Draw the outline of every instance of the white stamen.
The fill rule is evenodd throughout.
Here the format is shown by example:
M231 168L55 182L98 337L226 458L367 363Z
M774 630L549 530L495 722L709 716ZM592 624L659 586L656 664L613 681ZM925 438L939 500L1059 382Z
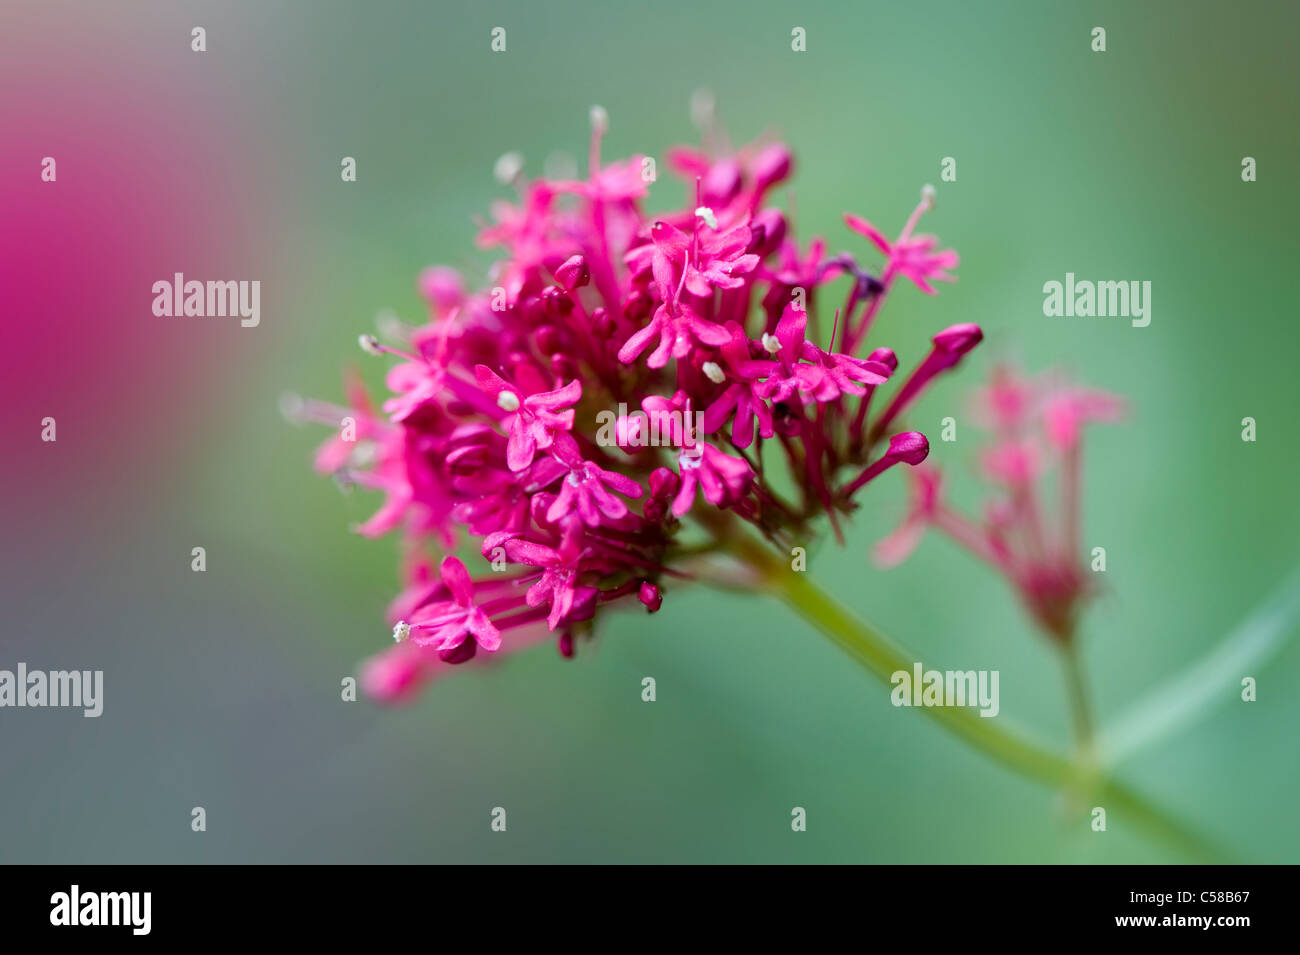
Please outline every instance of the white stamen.
M935 205L936 191L933 185L927 184L922 186L921 194L922 200L927 210L933 209Z
M721 368L716 362L708 361L702 364L701 369L708 378L715 384L722 384L725 380L725 374Z
M779 353L782 347L780 341L774 336L767 333L763 333L761 340L762 347L769 353L774 355Z
M390 309L384 309L377 313L375 321L378 332L385 339L392 341L404 341L407 337L408 328L394 311Z
M378 445L372 441L364 441L357 444L351 455L351 464L357 468L367 468L378 461Z
M367 333L359 335L358 342L362 350L373 355L379 355L383 354L378 339L373 335Z
M393 627L393 635L395 642L400 643L404 641L409 637L411 626L404 621L400 621Z
M718 222L712 209L708 207L702 206L696 209L694 214L701 219L711 228L716 230L718 227Z
M299 423L303 420L302 416L305 403L301 396L287 391L279 399L279 409L283 417L291 423Z
M503 185L512 185L522 173L524 164L524 157L519 152L508 152L500 157L495 163L493 173L495 179Z
M593 105L590 109L589 113L590 121L593 130L602 134L608 130L609 126L609 117L607 111L602 107L598 105Z
M518 396L512 391L504 390L498 395L497 402L498 406L503 410L512 413L518 410L520 406L520 402Z
M711 129L714 124L716 107L715 98L712 92L706 89L698 89L692 93L690 103L690 112L693 123L697 129L704 130Z

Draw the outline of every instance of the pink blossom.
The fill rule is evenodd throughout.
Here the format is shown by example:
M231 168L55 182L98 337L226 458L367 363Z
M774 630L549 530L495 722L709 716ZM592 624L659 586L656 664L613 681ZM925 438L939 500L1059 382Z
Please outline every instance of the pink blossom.
M520 471L531 464L537 451L552 447L557 433L571 431L575 412L570 407L578 401L582 393L581 383L576 379L559 389L526 395L485 366L477 365L474 370L481 387L509 417L509 442L507 452L507 461L512 471Z
M885 255L887 262L882 281L886 283L897 274L909 279L923 292L930 295L937 294L930 282L934 280L949 282L956 280L947 272L960 264L958 254L951 250L935 251L939 240L933 235L912 235L913 231L922 213L932 206L927 193L910 217L898 239L892 243L886 239L879 229L863 218L849 214L845 214L845 222L851 229L867 238Z
M458 647L470 636L485 650L493 651L499 648L502 636L486 615L473 601L474 588L464 564L452 555L443 560L440 569L441 581L449 593L449 599L436 600L422 606L413 612L409 621L398 625L414 644L421 646L431 646L441 651L453 650Z
M697 448L680 451L678 461L681 486L672 506L673 513L680 518L690 510L695 500L697 487L702 490L705 498L710 504L719 505L736 502L746 493L753 478L752 470L746 461L726 454L710 444L702 444Z
M707 148L672 151L668 164L689 181L682 203L653 217L646 212L642 158L603 161L601 151L607 116L595 111L586 175L561 181L529 177L515 160L498 167L515 196L494 203L477 241L496 256L482 283L468 282L452 269L433 265L415 283L428 311L424 325L383 327L392 344L364 334L362 348L391 362L379 408L350 380L347 408L304 402L299 416L335 429L351 416L356 434L336 432L317 454L317 467L384 499L359 532L399 535L406 571L404 588L389 608L400 642L364 665L366 690L384 700L407 699L436 675L549 637L567 659L617 606L657 612L694 573L700 555L726 554L744 534L783 543L808 539L820 522L837 533L868 485L900 465L916 467L931 450L924 435L900 427L935 379L956 367L982 335L968 323L946 329L901 383L893 350L866 342L868 327L900 274L928 291L957 261L929 236L912 236L921 207L892 244L862 220L849 218L887 257L879 278L846 253L827 258L824 239L798 240L793 217L769 202L775 186L789 178L794 163L788 146L767 141L724 152L713 135ZM1053 405L1046 449L1069 458L1080 425L1111 413L1104 404L1080 392ZM819 303L839 276L851 277L847 299L837 313ZM980 545L997 553L999 534L990 531ZM1021 520L1027 503L1018 497L1007 512Z
M928 467L913 470L913 500L899 529L878 544L874 556L883 565L897 564L916 546L926 527L933 526L997 569L1011 584L1035 621L1052 639L1066 644L1073 640L1079 606L1093 594L1079 548L1081 460L1081 426L1088 421L1117 421L1123 406L1114 396L1049 380L1029 381L1003 367L994 372L991 384L978 393L982 414L978 417L993 429L993 441L979 453L982 472L999 489L984 509L983 521L969 518L942 501L938 473ZM1056 507L1048 505L1042 479L1053 466L1060 470Z

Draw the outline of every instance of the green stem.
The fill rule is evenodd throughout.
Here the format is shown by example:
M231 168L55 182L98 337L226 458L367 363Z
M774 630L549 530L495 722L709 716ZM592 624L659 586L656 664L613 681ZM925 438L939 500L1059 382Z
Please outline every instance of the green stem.
M1076 638L1072 636L1062 648L1062 652L1072 720L1074 727L1076 742L1081 759L1092 761L1094 733L1085 681L1084 672Z
M1193 830L1098 768L1090 758L1072 761L968 707L924 707L920 710L996 761L1029 778L1047 785L1089 795L1110 812L1115 811L1155 840L1204 861L1222 861L1224 853ZM734 544L779 597L869 671L890 685L892 674L900 670L911 672L915 657L853 615L786 562L748 536Z

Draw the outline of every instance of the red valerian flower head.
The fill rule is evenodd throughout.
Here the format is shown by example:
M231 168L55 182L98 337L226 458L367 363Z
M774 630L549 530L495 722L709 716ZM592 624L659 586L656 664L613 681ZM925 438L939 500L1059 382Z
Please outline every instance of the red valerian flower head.
M442 265L422 271L416 285L429 314L427 324L361 336L364 350L396 360L387 375L388 397L377 410L357 384L349 383L349 408L299 402L296 415L340 429L318 453L318 468L385 494L385 504L361 529L365 534L402 533L408 582L390 613L399 643L370 662L362 673L368 691L382 699L406 699L436 674L550 637L563 657L573 656L610 606L638 606L657 613L678 584L696 578L700 556L727 552L740 535L758 534L782 549L807 541L821 520L837 533L866 485L900 464L915 468L930 453L926 436L899 426L933 379L956 366L982 337L978 326L962 324L936 334L932 349L895 388L899 360L890 348L865 346L869 326L900 275L929 292L958 262L931 237L913 235L921 214L933 205L930 191L893 242L858 216L846 220L886 256L879 276L845 253L828 258L825 239L796 240L792 216L772 201L794 167L789 147L773 141L721 152L714 134L707 149L674 149L668 165L689 183L681 206L650 217L641 204L658 190L647 160L601 161L608 116L595 108L587 174L582 179L529 179L515 154L498 163L498 178L518 195L494 204L477 242L500 256L479 284ZM1051 440L1069 447L1081 422L1108 415L1105 404L1082 391L1053 405ZM833 283L848 278L848 298L831 314L818 306ZM473 572L451 552L467 537L479 546ZM908 538L936 512L932 507L913 511ZM876 391L892 392L881 412Z

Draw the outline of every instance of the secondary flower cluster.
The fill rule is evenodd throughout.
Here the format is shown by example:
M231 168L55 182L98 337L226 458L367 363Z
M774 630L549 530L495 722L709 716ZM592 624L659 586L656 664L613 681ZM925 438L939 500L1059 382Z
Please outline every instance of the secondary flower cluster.
M919 464L929 451L923 434L894 430L904 411L937 375L952 367L982 338L975 324L944 329L887 402L872 399L900 368L892 349L863 347L874 318L896 280L905 278L930 295L958 259L915 228L934 198L928 187L896 240L854 215L844 221L883 255L883 268L873 275L850 254L829 256L821 239L800 247L786 213L769 203L774 190L791 175L792 155L782 143L756 145L723 155L683 147L669 152L668 165L687 182L693 201L684 209L652 217L641 208L655 174L650 159L602 162L603 111L594 111L588 178L525 180L516 164L498 164L519 198L495 203L478 245L501 252L482 288L470 291L456 271L435 266L417 284L428 307L428 323L361 338L364 349L398 359L386 377L391 394L377 409L355 383L346 409L318 403L300 404L301 415L343 429L318 452L317 468L383 492L385 503L359 530L372 537L399 529L408 543L407 585L390 609L397 645L369 662L362 676L369 692L385 700L405 696L442 668L553 634L567 657L604 604L638 602L652 613L661 607L665 581L688 579L691 556L722 549L745 522L780 547L807 540L810 522L825 515L835 529L862 487L895 463ZM847 294L828 329L816 319L819 299L839 280ZM484 572L472 575L452 552L468 536L477 542ZM430 550L446 554L435 573Z
M976 396L977 421L992 432L993 439L980 456L980 469L997 491L986 507L982 522L967 517L944 501L940 472L928 464L912 470L912 500L901 526L876 546L876 562L889 567L902 561L913 551L927 528L933 526L988 563L1007 578L1038 625L1053 639L1067 645L1072 641L1080 605L1093 592L1080 550L1082 431L1085 423L1118 421L1124 404L1113 395L1072 385L1052 375L1030 380L1003 366ZM1057 469L1056 507L1045 506L1047 470Z

